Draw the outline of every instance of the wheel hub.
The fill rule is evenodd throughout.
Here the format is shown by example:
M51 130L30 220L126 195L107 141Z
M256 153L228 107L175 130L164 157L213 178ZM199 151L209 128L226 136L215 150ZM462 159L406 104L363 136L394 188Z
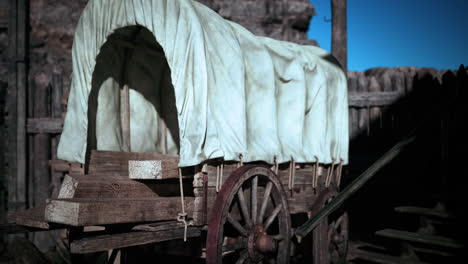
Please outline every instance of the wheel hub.
M263 227L264 226L255 226L251 231L248 237L248 248L249 256L252 260L257 261L261 260L264 254L276 252L277 248L277 244L273 237L267 234Z

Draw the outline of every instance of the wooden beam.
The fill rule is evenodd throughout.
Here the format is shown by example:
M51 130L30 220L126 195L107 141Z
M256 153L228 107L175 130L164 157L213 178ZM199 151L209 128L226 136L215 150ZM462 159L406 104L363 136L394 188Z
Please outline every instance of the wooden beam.
M92 150L89 166L89 174L94 174L98 175L109 174L119 175L123 177L129 177L129 168L128 166L129 160L159 160L168 165L163 167L172 169L166 169L167 177L162 178L178 178L178 169L172 165L179 163L179 157L174 155L169 155L153 153L120 152L116 151L100 151Z
M378 173L381 169L387 165L405 149L414 141L416 137L414 134L416 130L413 130L409 135L394 146L375 162L365 171L360 175L342 191L329 203L314 216L305 223L296 229L295 234L298 239L301 239L311 232L319 223L323 219L327 217L338 208L350 197L361 188L369 180Z
M122 248L152 243L172 240L177 239L182 239L184 236L184 228L176 228L176 229L153 232L149 231L139 231L116 234L105 234L96 236L91 234L89 237L82 238L71 242L70 247L71 253L80 254L111 250L117 248ZM198 237L201 233L199 228L193 227L188 227L187 233L187 237Z
M51 116L54 118L61 118L62 112L62 101L63 92L62 75L58 72L55 69L52 74L51 87ZM63 176L63 172L58 171L54 170L50 170L51 179L52 191L51 197L56 198L60 189L61 181ZM58 146L60 138L60 135L53 135L51 142L51 156L53 160L57 159L57 154Z
M58 134L62 132L63 128L63 120L60 118L54 118L45 117L41 118L28 118L27 123L27 132L30 133L43 133Z
M128 160L128 171L130 179L141 180L159 180L173 178L178 178L178 158L171 158L173 159L159 160L143 160L145 161L137 160Z
M45 220L45 205L39 206L31 209L15 212L8 215L8 221L15 224L19 226L23 226L40 229L45 230L57 229L61 229L65 228L64 226L50 223Z
M45 219L50 222L64 224L74 226L83 226L128 223L156 221L174 220L181 211L180 197L162 197L160 198L143 198L121 199L102 199L98 200L82 199L51 199L47 201L45 213ZM194 200L192 196L185 198L185 205L186 211L189 217L193 216Z
M63 199L79 198L96 199L103 199L134 198L148 198L167 197L171 195L178 195L180 191L178 184L173 184L150 181L137 181L118 176L110 175L65 175L58 198Z
M348 95L349 107L357 107L380 106L386 106L394 104L398 102L404 95L403 93L399 92L349 92Z

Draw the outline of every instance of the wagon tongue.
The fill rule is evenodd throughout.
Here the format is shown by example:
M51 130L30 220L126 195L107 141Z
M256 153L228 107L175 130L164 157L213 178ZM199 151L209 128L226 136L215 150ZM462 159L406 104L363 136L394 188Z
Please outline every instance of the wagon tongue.
M416 130L413 130L412 132L388 151L350 184L327 204L315 215L297 229L295 233L296 237L299 242L316 227L321 220L329 215L341 206L342 203L356 192L379 171L386 165L392 161L399 154L414 141L416 137L415 134Z

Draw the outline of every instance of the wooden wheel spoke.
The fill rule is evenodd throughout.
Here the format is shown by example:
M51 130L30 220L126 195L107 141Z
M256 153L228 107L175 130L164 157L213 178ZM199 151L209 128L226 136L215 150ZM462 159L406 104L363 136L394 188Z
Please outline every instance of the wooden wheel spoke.
M239 259L236 262L236 264L241 264L245 263L246 259L247 261L248 255L248 251L246 250L244 251L240 254L240 255Z
M265 230L267 230L269 226L273 223L274 220L278 215L282 208L282 204L278 204L275 208L272 213L265 222L264 227Z
M281 241L285 238L281 235L279 233L278 235L274 235L273 238L275 241Z
M337 229L340 225L343 219L344 215L341 215L336 221L334 224L334 228Z
M247 242L245 241L240 241L235 243L224 245L223 248L223 253L232 251L232 253L241 249L246 249L247 247Z
M239 205L240 205L243 216L248 227L252 226L251 220L249 214L247 205L243 191L242 185L238 190L237 194L239 201Z
M206 246L206 264L212 264L228 262L248 264L253 263L280 263L285 264L289 263L290 254L291 221L287 201L287 195L281 185L280 179L267 167L260 165L248 164L234 171L224 183L214 202L209 219ZM275 227L270 227L270 236L266 230L270 225Z
M260 210L257 221L258 223L262 223L264 215L264 213L265 213L269 198L272 188L273 185L272 182L268 182L266 186L264 196Z
M229 212L227 215L227 219L230 224L243 236L245 237L248 236L248 233L236 219L235 220Z
M258 176L254 176L256 177L253 177L251 189L251 210L252 208L251 216L252 216L251 218L254 225L256 224L257 212L257 194L258 180Z

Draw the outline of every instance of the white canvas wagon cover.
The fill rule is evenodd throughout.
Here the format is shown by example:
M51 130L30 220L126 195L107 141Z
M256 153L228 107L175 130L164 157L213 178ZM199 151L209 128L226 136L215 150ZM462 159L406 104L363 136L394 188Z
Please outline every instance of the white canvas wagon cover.
M289 161L330 163L334 160L348 162L348 108L346 79L342 70L330 54L320 48L295 44L256 36L237 24L227 21L205 6L192 0L90 0L83 12L76 30L73 48L73 78L66 117L58 151L58 157L65 160L84 163L88 139L88 109L93 96L98 96L95 134L97 141L96 148L106 150L122 150L121 130L118 121L118 90L123 84L110 78L103 81L97 95L91 93L93 83L103 71L115 68L121 68L124 63L122 49L115 45L112 52L104 52L104 46L119 29L137 25L152 33L163 53L170 72L169 83L173 90L178 128L178 140L172 134L167 141L169 152L180 155L180 166L192 166L209 159L222 157L226 160L238 160L241 153L244 162L260 160L273 164L275 157L279 163ZM131 152L158 152L161 144L157 126L161 125L159 108L138 90L139 84L162 92L163 77L157 77L164 68L160 59L135 48L126 75L130 79L131 131ZM135 36L136 42L146 43L148 38ZM99 59L106 67L98 68Z

